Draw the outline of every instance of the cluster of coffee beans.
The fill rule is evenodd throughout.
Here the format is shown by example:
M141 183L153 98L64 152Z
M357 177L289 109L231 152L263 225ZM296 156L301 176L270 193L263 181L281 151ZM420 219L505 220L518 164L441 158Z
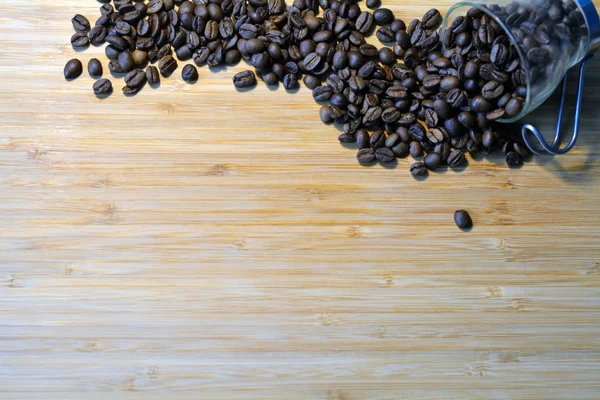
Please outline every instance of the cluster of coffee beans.
M529 152L519 143L509 142L495 131L492 124L497 119L516 116L522 110L526 93L526 74L515 48L500 26L477 8L454 20L442 38L438 31L443 19L439 11L434 9L407 25L389 9L381 8L378 0L367 0L367 7L378 8L373 12L362 10L357 0L294 0L290 6L283 0L101 0L100 15L94 26L83 15L74 15L72 22L75 32L70 43L75 47L108 43L105 51L112 74L124 74L124 94L135 94L147 83L158 84L161 76L170 76L178 67L178 61L192 60L198 66L235 65L244 58L257 72L245 71L234 76L233 83L238 89L255 85L257 75L268 85L282 84L287 91L297 88L301 79L312 92L315 101L327 103L321 107L320 116L324 123L338 123L344 127L339 139L342 143L354 143L358 148L358 162L365 164L373 162L389 163L400 157L424 158L410 166L411 174L421 176L443 165L458 167L465 163L465 152L489 154L495 147L504 149L508 165L518 166ZM77 60L69 60L64 71L66 79L74 79L82 73L83 65ZM94 82L93 91L100 96L112 92L112 82L106 78ZM195 65L187 64L182 71L182 79L192 82L199 78ZM96 77L102 76L102 65L96 58L88 63L89 74ZM375 31L377 39L389 46L375 47L364 39ZM527 56L541 62L542 56L537 46ZM506 5L507 19L513 18Z

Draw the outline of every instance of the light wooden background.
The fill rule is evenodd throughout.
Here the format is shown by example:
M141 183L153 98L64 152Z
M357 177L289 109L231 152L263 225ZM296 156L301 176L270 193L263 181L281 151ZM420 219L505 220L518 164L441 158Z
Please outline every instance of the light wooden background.
M598 129L600 63L591 64L586 89L581 142L570 155L557 158L536 157L519 170L508 169L499 155L473 162L463 172L442 171L419 183L408 174L410 159L400 160L397 168L358 167L354 151L339 146L336 128L323 126L309 91L268 90L262 83L253 91L238 94L231 83L233 72L247 68L245 64L215 73L202 67L197 85L184 84L178 73L155 90L146 87L137 97L125 98L120 92L121 82L115 79L116 92L105 101L94 97L89 75L67 83L61 75L65 62L76 55L84 61L103 52L102 47L75 54L70 45L72 14L79 13L96 18L99 5L96 1L38 0L3 0L0 4L0 398L5 399L439 399L600 399L600 136ZM445 11L451 2L395 1L386 4L408 21L436 5ZM470 211L476 227L464 234L453 224L452 213L461 207ZM556 101L530 119L547 128L553 125Z

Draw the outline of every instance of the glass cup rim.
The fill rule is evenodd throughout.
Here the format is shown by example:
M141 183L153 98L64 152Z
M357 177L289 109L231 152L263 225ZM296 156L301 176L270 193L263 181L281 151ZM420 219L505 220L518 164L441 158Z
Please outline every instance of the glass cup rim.
M462 1L455 4L449 8L444 17L442 24L441 36L443 49L445 49L443 38L449 22L449 16L457 9L463 7L469 7L478 9L494 20L504 31L514 46L521 61L521 68L524 68L526 79L526 91L527 93L524 105L518 115L511 118L498 119L497 122L506 123L512 123L524 117L528 112L531 100L531 91L530 68L528 60L511 31L492 11L480 4L469 1Z

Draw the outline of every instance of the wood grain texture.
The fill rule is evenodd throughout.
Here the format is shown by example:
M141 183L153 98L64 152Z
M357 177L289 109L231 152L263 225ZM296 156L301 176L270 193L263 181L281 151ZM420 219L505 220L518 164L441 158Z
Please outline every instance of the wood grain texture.
M96 1L38 0L2 0L0 10L0 399L293 399L347 400L370 399L599 399L600 393L600 140L597 117L600 110L600 63L592 63L587 78L580 144L569 155L557 158L535 157L519 170L509 170L499 156L473 161L462 172L442 171L419 183L408 174L409 159L399 161L397 168L358 167L353 150L339 146L336 129L322 125L308 89L292 94L260 85L254 90L238 94L231 83L233 73L248 67L244 64L214 73L202 67L198 84L187 85L177 76L164 80L159 90L147 88L131 99L122 96L117 78L115 94L102 101L93 96L90 76L65 83L61 69L71 57L104 59L103 47L76 54L69 45L72 14L97 15ZM406 21L420 16L432 6L445 10L451 2L393 0L385 3ZM460 207L469 210L476 226L471 233L461 233L454 225L451 214ZM553 126L556 98L529 118L546 129Z

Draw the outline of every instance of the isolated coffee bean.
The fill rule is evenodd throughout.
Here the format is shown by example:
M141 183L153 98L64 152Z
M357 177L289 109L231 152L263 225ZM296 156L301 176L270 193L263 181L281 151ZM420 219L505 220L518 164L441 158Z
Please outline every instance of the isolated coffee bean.
M192 83L197 81L199 76L198 73L197 69L194 65L188 64L187 63L182 70L182 79L188 83Z
M464 210L457 210L454 214L454 219L455 223L460 229L465 230L469 229L473 226L472 220L468 212Z
M92 58L88 63L88 73L93 77L98 77L102 76L103 72L103 68L101 62L96 58Z
M69 80L74 79L78 77L82 74L83 70L82 62L77 59L70 59L66 64L64 68L64 73L65 79Z
M112 92L112 84L110 80L106 79L100 79L93 83L93 90L95 94L99 96L108 94Z
M423 177L428 175L428 170L424 163L422 162L416 162L411 165L410 170L411 174L415 177Z

